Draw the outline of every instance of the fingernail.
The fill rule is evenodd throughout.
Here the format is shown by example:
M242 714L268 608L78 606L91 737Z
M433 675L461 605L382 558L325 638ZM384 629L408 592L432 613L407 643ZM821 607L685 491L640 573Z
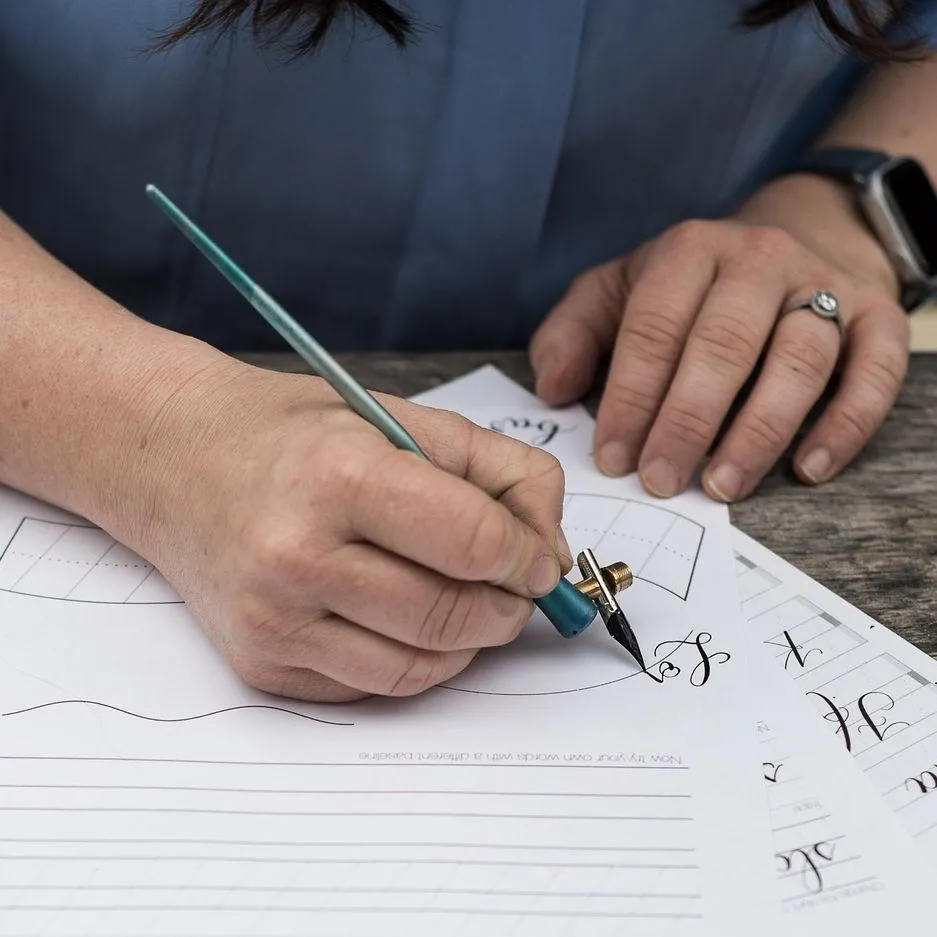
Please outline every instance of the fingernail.
M812 483L817 484L824 482L827 478L832 464L830 453L825 448L818 448L808 453L800 464L801 473Z
M612 441L604 444L599 450L597 460L597 466L602 473L611 476L622 476L630 469L630 454L627 446L619 441Z
M552 591L558 583L560 576L560 569L556 559L551 555L544 555L537 560L531 569L528 581L528 589L533 596L543 596Z
M704 476L704 487L718 500L725 502L735 501L740 496L743 484L743 478L741 473L733 464L722 464Z
M653 461L641 473L642 482L647 490L656 497L668 498L677 494L680 488L680 477L676 468L669 460L660 458Z
M572 553L567 539L560 525L557 525L556 532L556 546L557 552L565 564L572 565Z

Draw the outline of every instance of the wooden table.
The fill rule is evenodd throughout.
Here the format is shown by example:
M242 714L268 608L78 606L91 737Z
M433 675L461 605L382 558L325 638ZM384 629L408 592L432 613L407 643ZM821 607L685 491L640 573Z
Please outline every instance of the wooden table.
M912 355L910 374L895 410L871 445L841 477L817 489L798 484L785 462L778 466L750 499L731 508L733 523L859 608L937 657L937 354ZM531 389L533 376L522 352L446 354L366 354L341 356L344 365L370 388L404 397L427 390L489 362ZM266 355L243 356L256 363L283 370L307 371L295 355ZM594 413L595 396L586 401Z

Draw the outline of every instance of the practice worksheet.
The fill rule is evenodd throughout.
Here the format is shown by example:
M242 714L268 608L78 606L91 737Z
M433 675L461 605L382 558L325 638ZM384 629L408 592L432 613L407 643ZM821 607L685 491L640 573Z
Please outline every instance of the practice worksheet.
M9 490L0 490L0 885L0 934L57 937L128 935L314 935L322 937L469 934L552 937L769 933L777 896L773 842L753 721L726 512L695 492L660 506L631 483L569 472L572 548L594 547L601 562L630 561L639 578L621 597L648 660L645 672L608 636L600 622L570 642L537 615L513 646L484 652L460 677L416 699L337 706L301 704L260 694L238 682L159 572L89 523Z
M786 660L792 647L754 641L749 662L753 672L752 707L757 707L763 781L772 825L780 912L784 921L795 915L799 931L868 933L921 920L926 911L921 902L930 889L927 868L918 849L889 814L870 784L857 772L844 746L831 743L821 720L812 719L808 702L778 670L773 674L771 652ZM476 423L549 450L577 477L590 473L594 421L581 406L552 410L495 369L485 368L420 398L422 403L467 412ZM737 556L740 597L747 604L785 579L807 579L754 542L733 530L736 543L745 542L745 554L760 556L765 567L773 565L775 576ZM900 656L915 660L919 671L937 676L937 665L887 631L884 635ZM937 787L937 765L931 771L910 780L913 790L927 792ZM575 530L581 525L575 509L564 518L564 527Z
M737 529L733 533L740 593L752 636L771 650L778 668L786 673L819 713L837 745L850 754L910 834L933 861L937 863L937 794L932 795L937 788L937 662L833 593Z

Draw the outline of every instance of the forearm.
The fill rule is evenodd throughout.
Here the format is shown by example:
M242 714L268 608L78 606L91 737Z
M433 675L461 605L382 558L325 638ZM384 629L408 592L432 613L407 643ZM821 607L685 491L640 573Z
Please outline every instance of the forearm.
M201 342L156 327L133 316L60 264L1 213L0 216L0 481L82 515L133 541L146 519L146 469L151 458L167 459L161 429L185 388L213 369L224 369L230 360Z
M803 242L859 276L884 284L894 296L898 293L897 280L886 255L866 225L846 187L830 179L806 174L781 177L754 195L739 213L743 220L780 226ZM883 66L875 70L816 144L820 146L846 146L881 150L918 159L933 178L937 178L937 123L932 118L937 109L937 56L924 61Z

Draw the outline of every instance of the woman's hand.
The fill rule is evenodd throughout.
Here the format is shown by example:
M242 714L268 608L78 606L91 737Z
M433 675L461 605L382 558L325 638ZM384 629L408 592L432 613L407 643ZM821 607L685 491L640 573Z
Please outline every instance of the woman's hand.
M382 398L431 456L435 466L396 448L344 404L319 378L265 372L228 362L180 390L150 436L147 459L152 466L144 485L152 509L132 544L157 565L184 598L239 676L260 690L326 702L366 695L414 695L462 671L480 648L504 644L515 637L532 614L531 598L549 593L572 562L560 528L564 483L562 469L551 455L475 426L454 414Z
M825 411L798 448L793 463L801 480L821 484L843 469L870 439L894 403L908 367L908 325L883 267L870 265L865 277L832 259L833 249L807 244L777 226L734 220L680 224L626 257L591 270L579 278L535 335L530 349L540 396L554 405L570 402L588 391L602 358L611 352L611 367L598 414L595 448L598 467L611 476L638 470L648 491L667 498L685 489L709 451L735 399L766 352L762 370L705 469L702 483L711 496L729 502L749 495L783 453L829 381L840 356L843 360L842 382ZM809 299L817 289L830 291L838 298L845 331L842 343L835 323L804 309L779 317L782 312ZM855 251L837 256L855 258Z

